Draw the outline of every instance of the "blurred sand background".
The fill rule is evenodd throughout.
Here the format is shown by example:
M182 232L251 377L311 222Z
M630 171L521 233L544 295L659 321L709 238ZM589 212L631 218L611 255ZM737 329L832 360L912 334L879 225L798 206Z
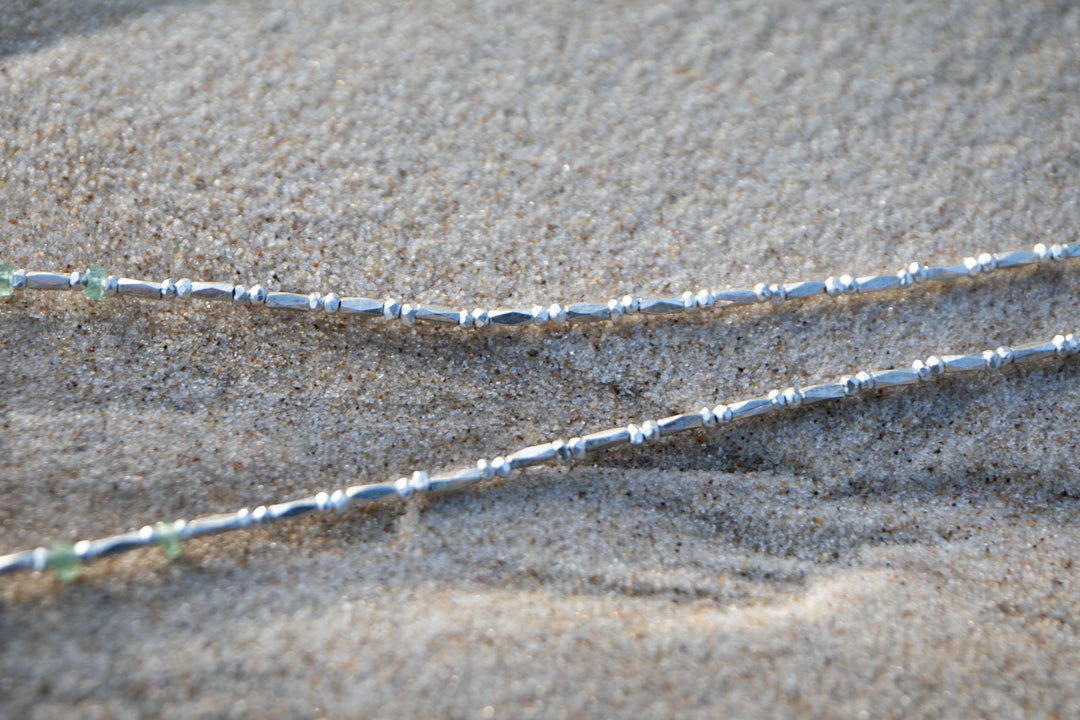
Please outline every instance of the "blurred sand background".
M897 270L911 260L946 263L970 254L1076 240L1080 219L1080 6L1074 2L839 3L455 2L8 0L0 17L0 260L31 269L77 270L99 263L118 276L207 279L482 307L577 301ZM1080 715L1080 542L1077 455L1080 361L1073 358L868 396L517 477L464 492L192 542L175 564L151 549L92 564L75 584L33 574L0 579L0 714L8 718L95 717L1063 717ZM1077 263L999 273L935 288L593 327L470 333L233 308L29 293L0 303L0 552L124 531L156 520L224 511L410 472L451 468L522 446L925 357L1037 341L1080 326Z

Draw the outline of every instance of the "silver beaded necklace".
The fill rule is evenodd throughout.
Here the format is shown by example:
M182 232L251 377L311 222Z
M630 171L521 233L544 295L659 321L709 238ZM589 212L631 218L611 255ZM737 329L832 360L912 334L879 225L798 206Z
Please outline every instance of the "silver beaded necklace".
M180 519L106 537L0 555L0 575L25 570L53 570L62 580L74 579L85 562L156 543L171 560L179 555L182 540L237 530L318 511L341 510L352 504L372 503L389 497L406 499L414 494L450 492L538 465L582 460L604 450L655 442L675 434L725 425L752 417L850 397L867 391L928 382L946 375L1004 368L1009 365L1080 354L1080 338L1070 332L1042 342L975 353L934 356L914 361L909 368L864 371L810 387L777 389L760 396L657 419L531 446L489 459L480 459L474 466L432 474L421 470L396 480L350 486L303 498L187 520ZM701 290L663 299L642 299L631 295L601 303L535 305L530 308L457 310L443 306L314 292L308 294L269 291L261 286L186 280L156 282L112 276L98 266L70 273L18 270L0 263L0 299L25 290L59 291L81 289L92 301L120 295L139 298L217 301L282 310L320 312L413 325L419 323L476 330L491 326L546 326L606 321L618 324L628 315L667 315L768 302L775 304L826 294L831 297L910 288L927 281L945 281L1034 264L1059 263L1080 257L1080 241L1069 244L1035 245L1032 250L981 254L954 265L932 267L914 262L893 275L847 276L782 284L760 283L749 289Z

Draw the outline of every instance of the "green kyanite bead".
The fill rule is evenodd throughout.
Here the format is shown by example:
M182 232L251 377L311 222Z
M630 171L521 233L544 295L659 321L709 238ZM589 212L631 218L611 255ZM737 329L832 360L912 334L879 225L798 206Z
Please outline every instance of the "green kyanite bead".
M172 523L158 523L155 529L155 538L159 544L164 555L170 560L175 560L181 555L181 543L179 534Z
M12 265L4 263L0 263L0 297L10 296L14 292L13 279L13 269Z
M81 560L75 553L72 545L65 543L57 543L50 549L46 565L46 569L54 571L58 579L63 582L70 582L76 579L80 573Z
M108 274L102 267L94 265L90 267L84 277L85 286L84 291L87 296L93 300L99 300L104 296L108 286Z

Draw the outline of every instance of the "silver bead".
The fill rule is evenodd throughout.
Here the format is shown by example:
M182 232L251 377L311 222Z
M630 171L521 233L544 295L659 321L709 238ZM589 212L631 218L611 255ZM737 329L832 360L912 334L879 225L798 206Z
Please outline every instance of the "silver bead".
M644 436L644 438L650 441L655 441L659 440L661 436L659 424L653 420L648 420L641 427L641 431Z
M111 297L117 294L119 287L119 277L110 275L107 279L107 283L105 291L105 296Z
M782 392L785 399L787 407L794 408L800 407L802 405L803 397L802 391L794 387L789 387Z
M389 297L384 300L383 307L383 318L388 321L397 319L400 315L401 305L396 299Z
M193 281L187 278L183 278L176 282L176 296L182 300L190 300L193 286Z
M569 445L561 439L552 442L551 447L558 459L565 462L570 460L572 454Z
M504 457L500 456L495 458L491 462L492 466L496 475L505 478L509 476L512 469L510 465Z
M731 421L734 415L732 410L725 404L720 404L713 408L712 412L718 423L726 423Z
M410 477L402 477L395 481L394 486L395 491L400 498L405 499L409 498L413 493L413 488L410 482Z
M257 306L264 306L266 302L268 291L262 286L257 284L248 289L249 303Z
M853 396L859 393L860 388L860 384L854 376L845 375L840 379L840 383L843 385L845 394L847 396Z
M1050 249L1050 254L1053 260L1060 262L1068 259L1068 251L1067 246L1060 244L1053 244Z
M608 302L607 306L609 311L609 317L612 323L620 323L622 320L625 313L621 304L618 300L613 299Z
M416 310L415 306L409 303L404 303L400 309L400 318L403 323L408 326L412 326L415 325L416 319Z
M458 324L461 329L471 329L473 326L473 318L471 313L467 310L461 310L459 313L459 317Z
M414 471L410 480L410 486L414 492L426 492L430 487L430 478L428 473L424 471Z
M987 369L997 369L1001 367L1002 363L1002 359L995 351L987 350L982 353L983 360Z
M567 443L571 454L571 458L577 460L582 460L586 458L586 444L583 438L579 437L571 437Z
M872 390L875 388L875 381L873 375L865 371L860 371L855 376L856 381L859 382L860 392Z
M317 311L322 309L323 303L323 297L321 293L317 292L313 292L308 295L308 307L309 311Z
M702 423L704 427L709 428L715 427L717 423L717 420L715 415L710 408L704 407L699 412L702 419Z
M787 400L782 391L775 389L768 391L767 397L773 404L779 407L785 407L787 404Z
M915 282L920 283L926 279L926 266L922 263L918 262L914 262L908 265L907 270L914 280Z
M563 304L555 303L548 308L549 320L554 324L559 325L565 323L567 318L567 309Z
M549 313L546 307L539 305L534 305L531 309L532 316L534 325L541 327L546 326L549 321Z
M707 309L713 307L716 299L712 292L707 289L700 289L696 296L696 300L698 307Z
M473 326L478 329L483 329L489 325L489 316L487 311L481 308L477 308L472 311Z
M489 461L485 459L479 459L476 464L477 469L481 472L485 481L489 481L493 479L495 475L495 469Z
M686 291L681 295L684 311L689 313L695 311L697 308L697 301L696 294L690 291Z
M620 300L620 304L622 307L624 315L632 315L638 312L640 304L640 300L632 295L626 294Z
M644 435L641 428L633 424L627 425L627 431L629 435L629 441L631 445L641 445L644 441Z
M233 304L244 305L249 303L250 298L248 289L243 285L235 285L233 289Z
M25 288L26 284L27 270L23 269L18 269L13 272L11 282L12 288L15 290L20 290Z
M771 289L769 284L765 283L758 283L752 288L755 295L757 302L762 303L767 302L771 296ZM825 282L828 288L828 281Z
M914 283L914 279L911 273L906 269L902 269L896 273L902 288L910 287Z
M983 252L977 257L981 270L981 272L986 273L992 272L997 269L997 262L994 256L989 253Z
M982 270L982 266L976 258L968 257L963 260L963 264L969 276L974 277L978 275Z
M932 374L930 366L926 365L922 360L916 359L912 364L912 369L918 376L919 380L924 381L929 379Z
M940 358L936 356L929 356L925 362L930 369L931 377L939 377L945 374L946 368L945 362Z
M1001 359L1002 365L1008 365L1013 363L1015 359L1014 351L1009 347L1001 346L994 351Z
M171 279L167 279L162 282L160 288L160 296L164 299L172 299L176 297L177 289L175 282Z
M68 284L70 289L82 288L83 284L83 274L79 271L73 271L69 276Z
M1037 255L1039 264L1044 264L1050 262L1052 259L1051 250L1043 243L1038 243L1033 248L1033 252Z
M329 509L329 495L325 492L319 492L314 497L316 508L321 511Z
M323 310L329 315L336 314L340 308L340 296L332 292L325 295L323 299Z
M252 512L252 519L254 523L261 523L272 519L268 509L265 505L256 507ZM348 502L348 498L342 490L337 490L331 496L331 502L338 508L342 507Z

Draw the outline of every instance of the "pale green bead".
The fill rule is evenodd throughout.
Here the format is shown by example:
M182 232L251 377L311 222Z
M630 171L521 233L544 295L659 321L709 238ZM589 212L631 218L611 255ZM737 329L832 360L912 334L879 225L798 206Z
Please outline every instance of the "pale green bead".
M91 300L99 300L105 295L108 285L108 274L102 267L94 265L90 267L83 278L85 285L84 292Z
M72 582L79 576L81 565L81 560L74 551L73 546L67 543L56 543L50 548L45 568L53 571L61 582Z
M181 540L179 534L172 523L158 523L155 529L155 537L164 555L170 560L176 560L181 554Z
M0 263L0 297L10 296L14 292L13 279L13 266L5 263Z

